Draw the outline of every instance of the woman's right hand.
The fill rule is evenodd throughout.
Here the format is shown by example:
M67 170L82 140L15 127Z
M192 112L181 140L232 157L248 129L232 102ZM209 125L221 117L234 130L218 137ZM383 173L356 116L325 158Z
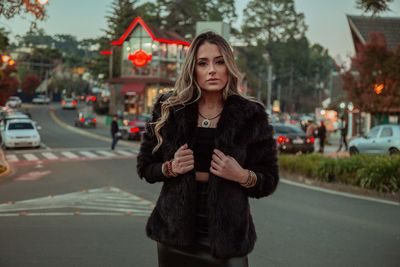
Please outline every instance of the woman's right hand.
M187 144L185 144L182 146L175 152L173 161L172 162L172 171L177 174L183 174L188 172L193 169L194 169L194 159L193 150L189 149Z

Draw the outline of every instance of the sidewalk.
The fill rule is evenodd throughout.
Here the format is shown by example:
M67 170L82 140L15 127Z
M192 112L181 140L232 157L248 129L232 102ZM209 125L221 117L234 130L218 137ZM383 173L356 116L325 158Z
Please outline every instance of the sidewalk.
M324 152L323 154L327 156L334 157L350 157L349 152L344 150L345 149L343 146L340 152L337 152L340 142L340 133L338 132L334 132L329 135L327 139L328 142L329 143L325 144ZM317 138L314 146L316 152L316 154L319 148L319 141Z

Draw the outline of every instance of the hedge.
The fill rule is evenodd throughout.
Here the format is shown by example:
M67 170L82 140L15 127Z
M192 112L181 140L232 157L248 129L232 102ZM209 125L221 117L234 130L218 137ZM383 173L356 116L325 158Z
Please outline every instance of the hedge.
M400 156L385 156L363 155L357 155L350 157L337 158L327 157L319 154L297 155L291 155L281 154L279 157L279 164L281 169L289 172L303 175L315 179L327 182L338 182L358 186L363 188L372 189L382 192L397 192L400 188Z

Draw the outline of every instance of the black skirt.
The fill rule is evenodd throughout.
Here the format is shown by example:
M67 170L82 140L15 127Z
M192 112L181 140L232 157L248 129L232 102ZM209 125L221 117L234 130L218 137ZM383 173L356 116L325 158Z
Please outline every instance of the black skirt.
M158 259L159 267L223 267L248 267L248 260L247 256L243 257L238 257L226 259L218 259L212 256L207 247L196 245L190 248L181 249L168 246L158 242L157 244L158 250Z

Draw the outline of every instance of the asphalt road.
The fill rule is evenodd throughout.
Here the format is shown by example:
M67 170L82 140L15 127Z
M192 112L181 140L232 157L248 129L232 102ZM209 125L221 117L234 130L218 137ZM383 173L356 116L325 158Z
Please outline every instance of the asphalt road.
M140 180L136 175L136 150L134 146L119 144L116 152L109 150L110 142L108 129L100 125L95 129L83 130L105 138L94 138L87 134L83 135L65 126L73 125L74 111L62 110L54 104L54 113L63 123L55 122L47 106L33 107L31 111L33 118L42 128L41 133L43 145L40 150L24 149L6 151L6 156L14 171L0 185L0 267L35 266L157 266L155 243L146 237L144 230L146 220L157 198L161 184L151 185ZM258 235L256 247L249 257L251 267L276 266L400 266L400 206L332 194L281 183L275 194L268 198L250 201Z

